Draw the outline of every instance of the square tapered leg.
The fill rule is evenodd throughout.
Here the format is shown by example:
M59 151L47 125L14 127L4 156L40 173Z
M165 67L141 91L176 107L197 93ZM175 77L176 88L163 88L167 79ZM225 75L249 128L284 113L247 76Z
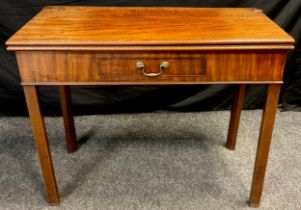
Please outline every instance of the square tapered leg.
M241 112L243 105L244 98L246 86L247 85L243 84L238 86L235 94L234 101L232 107L230 121L229 125L228 134L226 145L227 148L231 150L234 150L236 145L236 141L238 132L240 117Z
M64 122L65 134L67 147L67 151L70 153L75 152L77 149L76 135L75 132L74 121L71 109L71 102L70 87L68 86L59 86L60 99L62 111Z
M265 174L269 153L273 129L277 107L281 86L280 84L272 84L268 85L266 102L263 113L258 144L256 159L251 190L249 202L249 205L253 207L257 207L259 206L262 193Z
M55 175L53 167L51 155L48 142L43 116L40 107L37 90L37 86L23 86L29 114L32 125L33 133L37 151L38 152L41 168L47 193L48 199L49 204L54 205L59 205L60 201Z

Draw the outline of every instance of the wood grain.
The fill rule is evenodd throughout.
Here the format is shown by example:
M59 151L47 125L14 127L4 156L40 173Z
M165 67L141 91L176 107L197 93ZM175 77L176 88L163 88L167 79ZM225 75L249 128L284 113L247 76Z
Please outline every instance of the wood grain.
M278 101L280 93L281 85L276 85L268 85L266 102L263 113L258 144L257 152L253 177L252 185L249 202L249 205L253 207L258 207L260 202L263 186L265 174L269 153L270 146L271 142L274 123L277 110Z
M59 90L60 100L62 111L64 123L65 133L67 147L67 151L70 153L76 152L77 148L76 136L75 132L74 121L71 109L71 99L70 90L69 86L59 86Z
M109 53L93 52L71 51L21 51L17 52L17 58L23 84L70 84L80 83L88 85L91 84L131 84L135 83L154 84L172 84L188 82L198 84L212 82L220 83L237 81L246 83L253 82L266 81L282 83L283 68L286 56L285 51L274 50L276 51L229 51L225 52L221 51L177 52L163 52L125 53L119 52ZM139 71L136 70L135 63L138 61L144 61L148 72L158 72L161 61L166 61L170 62L170 68L162 73L159 77L152 78L146 77Z
M46 7L5 43L9 45L42 46L76 45L78 46L97 45L175 45L226 44L291 44L295 42L289 35L262 13L255 9L245 8L187 8L165 7L92 7L68 6L50 7Z
M59 195L57 187L55 175L53 167L51 155L49 147L48 140L45 127L42 113L40 108L37 90L36 86L23 86L29 114L32 125L33 133L35 141L36 147L39 157L42 172L47 193L48 200L49 204L54 205L59 205L60 201Z
M238 132L240 117L241 112L243 105L244 97L245 93L246 85L239 85L237 88L235 95L234 100L232 107L230 121L229 125L228 134L226 145L227 148L231 150L234 150L236 145L236 141Z

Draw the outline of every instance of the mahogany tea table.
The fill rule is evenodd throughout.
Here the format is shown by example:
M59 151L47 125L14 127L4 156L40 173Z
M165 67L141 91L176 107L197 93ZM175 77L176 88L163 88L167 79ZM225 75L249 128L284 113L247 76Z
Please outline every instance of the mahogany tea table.
M262 118L251 191L248 205L255 207L259 206L264 180L276 111L282 80L287 51L294 48L294 40L285 32L273 22L260 10L252 8L185 8L163 7L93 7L71 6L50 6L43 9L6 42L8 50L15 51L32 126L35 141L49 202L52 205L59 205L60 199L42 113L40 107L37 90L38 86L47 85L58 86L63 114L68 152L74 152L77 148L73 118L70 108L71 104L69 86L74 85L173 85L232 84L238 86L231 114L229 130L226 148L234 150L246 84L267 84L267 96Z

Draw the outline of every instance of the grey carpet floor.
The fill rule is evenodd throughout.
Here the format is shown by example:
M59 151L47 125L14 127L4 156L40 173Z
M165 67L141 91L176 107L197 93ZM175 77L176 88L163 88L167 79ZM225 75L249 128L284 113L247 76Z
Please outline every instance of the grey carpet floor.
M11 209L15 210L28 209L106 209L130 210L137 209L153 210L158 209L162 210L195 209L201 210L234 209L251 209L247 205L253 169L261 116L261 111L244 111L242 115L236 151L229 151L224 147L230 113L226 111L218 112L183 113L160 112L156 113L80 116L75 118L77 133L81 146L75 154L66 154L62 119L58 117L47 117L46 122L61 199L61 207L51 207L47 205L38 162L28 118L16 117L0 117L0 209ZM301 112L278 112L277 116L263 196L260 209L268 209L301 210Z

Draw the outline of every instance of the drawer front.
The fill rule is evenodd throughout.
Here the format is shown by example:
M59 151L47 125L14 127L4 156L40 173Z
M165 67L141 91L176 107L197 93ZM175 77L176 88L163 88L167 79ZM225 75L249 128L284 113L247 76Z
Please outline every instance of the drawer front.
M181 54L171 55L154 55L149 55L139 56L131 55L133 56L125 55L119 55L111 57L100 56L95 59L96 60L97 68L101 77L112 76L123 76L127 77L138 76L152 77L167 76L206 76L206 57L199 55L185 55Z
M30 84L37 83L42 84L69 83L100 84L104 83L121 84L153 84L204 83L215 83L255 82L262 83L268 81L281 82L284 64L286 55L282 52L276 51L246 51L242 52L232 51L219 51L197 52L160 52L156 53L152 52L122 53L113 52L107 53L94 52L58 51L21 51L17 53L18 63L23 84Z

